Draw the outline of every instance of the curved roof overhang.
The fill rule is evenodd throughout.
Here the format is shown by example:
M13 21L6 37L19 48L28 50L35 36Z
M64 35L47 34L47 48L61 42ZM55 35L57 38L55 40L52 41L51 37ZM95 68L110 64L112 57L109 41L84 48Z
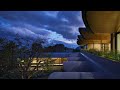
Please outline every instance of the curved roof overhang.
M78 39L82 39L83 37L80 35L78 35Z
M90 35L90 33L85 29L87 28L79 28L79 31L81 35L85 40L86 36Z
M89 32L94 33L91 29L87 21L86 16L86 12L88 11L82 11L82 17L84 24L87 28L85 29Z
M79 32L81 36L81 37L85 39L84 35L80 32L82 31L87 32L89 31L86 31L86 28L79 28Z
M78 37L77 42L78 45L82 45L82 42L85 40L81 38L79 39Z
M80 45L78 40L77 39L77 44Z
M85 25L87 29L88 30L94 33L110 33L119 32L120 30L120 11L82 11L82 17Z
M77 41L82 42L80 41L85 41L81 38L79 39L78 37Z
M82 42L84 41L77 39L77 43L78 45L82 45Z
M99 40L103 40L110 39L110 34L108 33L93 33L95 34L87 32L86 30L81 28L80 30L79 28L79 31L81 35L81 37L79 34L78 38L84 37L84 39L88 39L95 40L93 39Z

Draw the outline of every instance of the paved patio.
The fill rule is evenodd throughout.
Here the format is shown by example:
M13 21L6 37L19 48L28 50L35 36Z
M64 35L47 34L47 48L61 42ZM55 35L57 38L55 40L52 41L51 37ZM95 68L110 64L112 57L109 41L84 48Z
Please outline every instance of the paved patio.
M64 69L64 72L56 72L52 73L49 77L49 79L120 79L120 63L111 61L104 58L99 57L86 52L79 52L77 53L71 53L68 58L68 60L66 63L65 61L63 65Z
M51 74L48 79L115 79L112 77L107 73L93 72L55 72Z

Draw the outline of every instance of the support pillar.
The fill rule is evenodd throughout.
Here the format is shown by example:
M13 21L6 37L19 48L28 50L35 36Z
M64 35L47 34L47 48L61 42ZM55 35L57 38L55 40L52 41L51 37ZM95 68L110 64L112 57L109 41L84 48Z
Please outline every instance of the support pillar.
M101 42L101 50L99 51L102 51L102 39Z
M117 33L115 33L115 53L117 53Z
M113 32L111 35L111 42L110 40L111 47L111 51L113 51Z

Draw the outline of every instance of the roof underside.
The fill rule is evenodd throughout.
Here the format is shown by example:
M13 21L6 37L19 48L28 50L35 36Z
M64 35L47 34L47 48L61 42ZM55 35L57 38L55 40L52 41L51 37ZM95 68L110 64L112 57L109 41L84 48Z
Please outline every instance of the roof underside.
M84 20L85 24L87 22L87 23L92 31L95 33L111 33L120 31L119 26L120 28L120 11L86 11L86 15L83 17L85 17L87 21L85 21Z
M110 35L111 33L120 32L120 11L84 11L86 12L82 12L82 14L83 20L86 26L86 29L82 28L79 29L79 31L82 37L79 37L77 42L80 44L98 43L110 43L110 38L111 40Z

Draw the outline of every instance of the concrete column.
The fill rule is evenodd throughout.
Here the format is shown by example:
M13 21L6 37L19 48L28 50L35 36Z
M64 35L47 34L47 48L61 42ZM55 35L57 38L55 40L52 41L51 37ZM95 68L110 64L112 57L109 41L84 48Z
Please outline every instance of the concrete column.
M100 51L102 51L102 39L101 42L101 47Z
M105 44L103 44L104 52L105 50Z
M117 54L117 33L115 33L115 51Z
M118 33L117 34L117 51L120 52L120 32Z
M87 46L88 46L86 43L86 49L87 51Z
M111 35L111 43L110 41L111 47L111 51L113 51L113 32Z
M112 42L111 41L112 46L111 47L113 48L111 48L113 52L114 50L115 52L116 44L116 38L115 33L112 33L112 38L111 36Z

